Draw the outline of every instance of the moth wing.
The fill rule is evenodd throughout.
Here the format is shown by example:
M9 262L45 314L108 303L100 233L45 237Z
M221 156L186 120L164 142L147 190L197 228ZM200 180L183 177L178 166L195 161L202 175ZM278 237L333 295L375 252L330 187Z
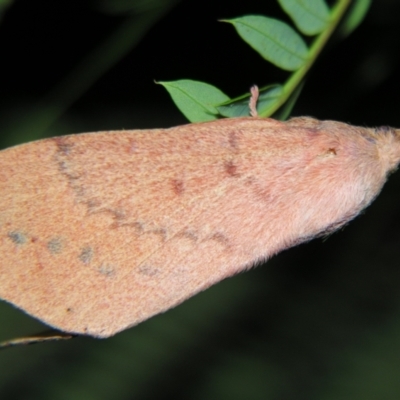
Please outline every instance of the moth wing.
M188 125L167 130L147 130L104 132L58 137L14 147L1 152L0 188L2 195L0 210L0 249L3 259L0 268L0 296L49 324L65 331L102 336L108 336L169 308L216 281L234 273L232 266L241 261L235 254L234 244L222 225L233 225L224 213L227 203L236 196L233 183L240 177L234 159L244 154L240 147L241 137L246 126L236 120L231 125L220 121L206 124ZM280 122L270 121L271 126L279 126Z

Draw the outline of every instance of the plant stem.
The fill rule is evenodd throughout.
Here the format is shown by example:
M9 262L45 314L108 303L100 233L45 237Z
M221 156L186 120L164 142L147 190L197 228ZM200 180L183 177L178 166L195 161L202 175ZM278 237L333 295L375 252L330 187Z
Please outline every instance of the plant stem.
M275 112L286 102L296 88L302 81L322 50L336 28L345 12L350 4L352 0L339 0L332 9L330 18L331 22L325 30L319 34L309 49L309 57L306 64L292 74L283 86L283 93L278 102L261 114L260 116L264 117L272 115Z

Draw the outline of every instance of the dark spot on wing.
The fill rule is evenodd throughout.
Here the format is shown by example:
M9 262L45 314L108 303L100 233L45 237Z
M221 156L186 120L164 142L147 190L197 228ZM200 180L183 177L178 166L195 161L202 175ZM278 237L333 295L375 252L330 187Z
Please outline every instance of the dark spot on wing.
M53 254L57 254L61 252L62 250L62 243L60 238L53 238L47 243L47 247L49 251Z
M197 242L198 238L197 234L195 232L191 231L184 231L179 233L175 236L178 238L180 237L182 238L186 238L194 242Z
M172 179L171 182L172 188L174 193L179 196L183 194L185 190L184 183L182 180L176 179Z
M57 147L57 151L65 155L69 155L73 147L73 145L72 143L68 143L65 138L61 136L62 137L57 137L53 138L54 142L55 142Z
M146 230L142 233L145 234L154 234L160 236L163 241L165 241L167 238L167 230L163 228L156 228L154 229Z
M117 229L118 228L133 228L135 234L138 235L152 234L160 236L164 242L167 238L167 229L163 228L152 228L150 229L146 227L146 224L138 221L134 222L121 222L117 221L111 225L111 228Z
M82 249L80 255L79 253L79 258L84 264L88 264L92 260L93 254L93 250L91 247L87 246Z
M208 238L208 240L213 240L219 243L225 247L230 247L230 242L227 236L219 231Z
M106 214L110 214L113 219L117 222L126 219L126 214L124 210L120 209L115 209L107 207L102 208L98 208L97 204L93 205L93 204L88 202L87 204L88 208L88 213L91 214L98 214L102 213Z
M238 146L238 137L237 132L233 131L229 133L229 144L232 149L233 150L237 150Z
M80 181L83 175L74 171L73 151L74 145L70 143L68 137L64 137L60 136L52 139L56 145L57 149L55 156L55 162L57 163L59 171L66 179L68 182L68 184L78 198L82 198L85 193L84 187Z
M88 209L88 213L93 212L95 209L100 207L100 202L96 200L91 199L87 201L86 200L86 205Z
M151 266L147 264L143 264L138 267L137 270L140 274L151 277L156 275L159 274L160 270L158 268Z
M144 231L144 227L143 223L139 222L135 221L137 222L129 223L118 223L118 225L114 227L116 228L125 227L129 227L133 228L136 234L139 235L143 233Z
M16 244L18 245L22 245L26 243L27 241L27 237L24 233L16 231L14 231L8 233L8 237Z
M114 273L116 272L114 267L108 264L102 264L98 269L98 270L101 274L105 276L110 277L116 274Z
M236 164L232 161L228 161L224 163L224 168L226 173L231 177L237 177L241 174L238 173L238 168Z
M143 232L144 230L143 223L139 222L135 222L131 224L135 229L138 234L144 233Z

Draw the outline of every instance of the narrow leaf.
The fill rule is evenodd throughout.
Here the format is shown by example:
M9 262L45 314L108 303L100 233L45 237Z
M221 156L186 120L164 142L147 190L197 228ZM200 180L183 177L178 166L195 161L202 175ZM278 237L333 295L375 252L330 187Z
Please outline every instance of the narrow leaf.
M217 108L221 116L228 117L228 118L235 117L250 116L249 111L249 95L246 95L224 104L217 106Z
M284 10L293 20L298 29L305 35L315 35L323 31L329 23L330 15L329 9L324 0L278 0L281 6Z
M355 0L350 9L340 29L340 33L344 36L347 36L355 30L364 19L372 3L372 0Z
M236 98L217 106L217 108L220 114L225 117L238 117L249 116L250 112L249 105L250 95L246 94ZM279 98L282 94L284 88L279 84L273 84L259 90L259 97L257 103L257 111L259 115L267 116L269 115L265 115L265 111L269 109Z
M190 80L177 80L179 81L163 82L156 82L164 86L167 91L168 91L176 105L190 122L197 122L208 121L216 119L218 114L217 108L212 105L224 103L230 98L217 88L211 85L202 82Z
M307 60L308 54L308 49L304 41L291 27L284 23L274 19L261 16L251 15L223 21L233 24L239 35L264 58L279 67L285 70L292 71L296 70L303 66Z
M273 116L276 119L283 121L287 120L291 114L292 111L302 90L304 85L304 80L300 85L296 87L296 88L289 98L285 103ZM270 117L269 113L266 117Z
M258 114L266 117L270 116L269 110L274 107L274 106L279 100L283 93L283 86L279 84L274 84L261 89L260 90L259 98L257 104L257 108Z

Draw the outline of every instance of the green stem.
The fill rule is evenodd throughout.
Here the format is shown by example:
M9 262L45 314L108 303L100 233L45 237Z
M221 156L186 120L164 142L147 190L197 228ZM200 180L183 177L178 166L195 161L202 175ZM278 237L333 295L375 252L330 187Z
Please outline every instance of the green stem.
M271 115L275 112L286 102L296 88L303 80L305 76L315 61L336 28L345 12L351 3L351 0L338 0L331 12L331 22L327 28L316 38L309 50L309 58L305 65L293 73L286 82L283 87L283 94L275 104L259 116L266 117Z

